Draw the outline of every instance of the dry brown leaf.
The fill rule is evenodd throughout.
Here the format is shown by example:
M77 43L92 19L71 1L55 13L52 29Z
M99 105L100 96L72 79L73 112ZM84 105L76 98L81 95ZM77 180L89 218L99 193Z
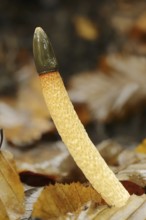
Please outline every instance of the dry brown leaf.
M100 195L90 186L84 186L79 183L73 183L69 185L65 184L66 185L60 184L56 184L53 186L51 185L45 188L42 192L36 203L35 203L32 216L44 219L44 220L56 218L63 216L67 213L72 213L76 211L84 204L91 200L92 201L96 202L100 205L103 201Z
M131 41L133 45L132 44L133 48L131 48L135 50L139 53L143 55L145 55L146 51L146 40L145 42L146 36L146 14L145 10L143 11L142 11L136 19L136 20L133 25L130 29L129 32L129 36Z
M11 143L17 146L24 146L32 144L36 141L40 139L43 133L50 131L55 127L51 124L53 123L48 121L50 117L42 96L39 84L39 81L37 77L34 73L34 69L32 64L23 67L19 72L19 78L20 82L18 94L14 99L3 98L0 102L0 127L4 127L6 139ZM22 78L25 76L27 78Z
M74 19L74 23L77 34L81 37L87 40L93 40L97 39L99 34L98 31L97 27L87 18L86 17L76 16Z
M141 14L136 21L133 28L136 28L137 30L138 32L138 30L142 32L145 32L146 34L146 13L145 12Z
M91 114L88 107L86 103L82 103L74 102L73 104L76 112L77 112L79 118L84 125L86 125L91 122L91 117L92 119Z
M97 148L100 153L107 163L109 165L117 165L118 163L118 157L123 150L124 150L121 145L116 142L112 140L108 139L108 140L103 141L97 145Z
M62 172L65 174L66 171L64 170L61 171L61 167L64 160L68 157L69 153L64 145L61 141L58 141L58 142L47 144L42 144L39 146L27 151L24 151L23 154L19 151L14 151L15 158L16 160L17 168L19 172L27 171L31 171L31 172L43 174L48 175L46 174L54 175L58 175L62 173Z
M145 42L146 36L146 25L145 27L146 22L146 18L145 1L141 1L140 3L135 1L128 1L128 3L126 7L121 7L113 8L110 16L109 21L110 22L112 27L117 34L116 37L118 40L111 45L115 48L120 46L122 49L122 51L134 54L140 54L145 56L146 52L146 40ZM120 4L124 2L125 3L126 2L127 4L127 1L120 1Z
M34 68L30 65L31 66L26 66L22 68L19 72L19 77L24 75L31 74L25 79L20 79L21 83L20 84L18 93L17 98L13 99L8 98L4 98L0 100L0 127L4 127L6 139L13 145L18 146L24 147L32 144L36 141L40 139L43 134L47 132L53 133L55 129L54 130L54 125L50 119L50 115L49 114L42 95L38 78L34 73ZM75 102L75 108L77 111L82 122L85 124L89 123L91 119L88 108L87 109L86 103L79 103Z
M136 163L130 164L124 169L122 169L118 172L117 176L119 179L120 180L126 180L131 181L137 184L142 187L145 187L146 185L146 159L141 161L140 161Z
M97 147L100 153L107 163L112 166L111 168L117 175L117 176L121 181L124 186L130 194L143 195L145 192L144 188L146 183L144 180L145 176L145 174L144 170L142 170L141 164L144 158L141 158L140 155L135 152L134 149L129 150L125 149L117 143L111 140L106 140L97 145ZM136 164L136 169L131 169L129 168Z
M84 196L86 195L87 191L83 190L82 197L80 191L76 194L74 190L70 190L67 195L67 189L63 188L59 188L55 189L56 188L50 185L50 189L45 189L42 193L45 195L41 195L35 205L34 204L33 216L38 217L44 220L53 219L68 220L66 219L79 220L92 219L96 220L100 219L101 220L137 220L135 219L145 220L146 216L146 210L145 212L146 204L146 195L139 196L133 195L131 196L126 205L120 208L113 207L109 207L106 205L101 204L101 200L99 200L99 197L94 199L91 195L90 188L89 192L88 199L84 200ZM75 201L80 197L77 196L81 196L79 200ZM75 193L73 198L73 193ZM70 200L71 196L72 200ZM73 185L75 184L70 184Z
M141 142L143 143L141 143L137 146L135 150L137 151L135 152L146 154L146 139L145 139Z
M54 142L47 144L41 144L34 148L32 148L26 151L21 152L19 149L15 149L13 152L16 162L18 171L21 177L21 180L25 183L32 186L40 186L47 185L51 182L57 181L62 182L69 183L74 181L78 181L85 182L85 179L81 171L73 160L64 144L60 141L56 141L58 142Z
M145 194L145 189L142 187L133 182L129 181L125 181L125 180L120 182L123 184L124 188L126 188L126 190L130 193L128 194L133 195L134 194L139 196Z
M129 2L124 1L120 1L118 4L119 7L116 8L116 13L112 13L111 16L111 23L115 30L118 32L126 34L133 26L138 26L144 29L145 21L145 1L141 1L140 4L137 1L133 2L127 1ZM114 11L112 12L115 12L115 8L113 8ZM126 40L128 41L127 38Z
M119 34L125 34L130 30L128 29L132 28L134 22L132 18L128 16L123 16L121 13L119 14L114 13L111 19L111 25L121 33Z
M1 200L0 201L0 220L9 220L9 218L5 207Z
M25 193L25 212L23 216L22 215L21 220L26 220L30 219L32 212L34 203L36 202L42 190L42 188L38 187L40 188L31 188L26 190Z
M144 154L140 154L135 151L132 149L130 150L125 150L120 153L122 154L119 154L117 160L119 165L116 169L115 171L119 180L124 181L130 181L138 185L138 186L145 187L146 185L146 171L145 173L146 167L146 155Z
M112 166L111 168L116 174L118 178L129 192L131 194L141 195L145 193L144 187L146 186L146 171L145 173L146 165L146 154L142 155L136 152L134 148L130 149L126 149L121 146L117 143L111 140L106 140L97 145L97 147L100 153L101 154L108 164Z
M145 83L146 79L145 68L146 59L142 57L132 56L121 56L117 54L111 54L105 58L105 62L107 66L107 70L109 74L99 71L82 73L75 76L71 78L70 84L70 88L69 92L72 99L73 100L83 101L87 103L89 107L92 111L94 117L101 121L109 121L113 119L122 117L129 113L136 111L142 106L146 104L146 90Z
M134 39L138 42L144 44L145 44L146 28L146 14L145 12L141 14L140 15L137 19L133 25L130 29L130 37Z
M129 165L133 164L138 163L143 160L144 157L139 154L132 148L133 149L123 149L123 151L118 155L117 159L119 167L119 169L124 169L128 167Z
M86 220L84 219L93 220L137 220L137 219L141 220L145 220L146 218L146 196L144 195L140 197L134 195L132 196L131 196L126 205L121 208L109 207L105 205L97 206L97 204L92 202L88 202L87 204L83 206L75 213L71 214L71 213L66 215L66 216L63 220L71 219L74 220ZM58 219L62 220L61 218Z
M9 152L3 152L1 150L0 155L0 199L2 202L7 212L10 219L11 220L15 220L20 218L24 212L24 192L23 187L20 181L19 176L16 171L16 170L12 156Z
M111 167L111 168L115 173L120 181L128 181L128 185L134 183L143 188L146 186L146 171L145 173L146 167L146 154L142 154L135 152L135 148L129 149L122 148L119 144L110 140L106 140L106 141L101 142L97 147L103 157ZM134 186L130 186L133 187L134 194L137 194L134 188Z

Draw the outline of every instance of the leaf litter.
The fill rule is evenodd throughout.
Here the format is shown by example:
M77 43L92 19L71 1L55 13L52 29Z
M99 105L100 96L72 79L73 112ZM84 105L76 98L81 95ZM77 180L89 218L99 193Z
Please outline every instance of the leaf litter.
M118 219L146 219L146 211L145 194L146 178L145 169L146 171L145 140L137 146L137 142L131 145L125 146L106 136L106 141L96 145L98 149L110 167L121 181L128 191L133 190L131 194L138 194L131 196L127 204L123 207L119 209L101 204L98 199L98 203L86 191L92 186L85 186L86 180L80 172L76 172L78 168L69 156L64 150L56 147L56 136L54 141L48 139L56 132L53 124L43 102L37 81L33 74L34 70L32 64L23 67L18 74L20 87L17 98L8 98L2 97L0 101L0 126L4 128L4 135L6 139L13 147L4 146L14 153L16 166L9 153L1 152L0 160L1 166L1 172L5 171L4 176L1 176L1 184L3 184L0 191L0 219L29 219L32 215L39 215L42 220L44 217L49 220L49 214L42 211L42 204L48 212L49 205L54 201L53 208L59 201L59 205L53 209L57 210L54 214L59 219ZM130 16L124 16L124 9L111 14L111 24L119 34L120 39L127 36L127 42L124 46L124 50L137 52L133 54L117 52L108 54L101 59L99 63L99 68L93 71L83 72L71 78L68 86L69 92L73 102L87 110L81 113L81 108L78 110L83 119L85 126L93 120L100 130L110 122L125 118L132 114L134 115L134 120L137 120L136 114L144 109L146 104L145 73L145 57L139 55L145 54L145 43L142 39L145 35L145 13L143 13L143 4L135 3L140 11L139 17L133 6L131 6ZM28 172L33 180L33 174L48 176L55 175L54 183L44 187L29 187L25 182L24 186L27 188L25 192L26 200L24 201L24 191L20 182L18 172L21 177L22 172ZM78 35L89 41L100 36L100 32L88 18L76 16L74 22ZM82 193L81 188L86 189L82 197L82 202L79 202L77 194ZM140 124L136 131L135 136L140 135L141 120L134 125ZM42 199L42 196L50 198L50 190L53 195L53 199ZM72 192L70 187L77 185L77 190ZM49 135L47 141L43 139L44 134ZM83 30L78 28L83 23ZM121 3L122 7L126 7L125 3ZM13 203L6 205L9 200ZM45 141L45 148L41 143ZM80 23L76 24L78 19L80 19ZM139 141L145 137L140 136ZM23 205L23 204L25 202L25 214ZM74 183L74 181L80 181L80 183ZM72 184L61 184L68 182ZM68 194L64 194L67 190ZM93 193L97 193L92 189ZM59 199L56 195L60 195ZM18 197L20 202L18 205Z
M26 194L25 209L25 213L20 215L25 219L29 218L33 212L33 216L42 218L50 219L54 218L61 219L111 219L122 218L125 214L125 219L133 219L141 214L138 214L145 208L145 202L144 189L146 185L145 178L145 167L146 161L143 149L142 153L137 146L136 150L132 147L131 149L127 149L115 141L109 139L97 145L99 151L116 174L119 179L124 183L126 182L125 186L129 192L132 183L137 185L132 185L133 190L131 194L136 194L141 196L132 195L126 206L122 209L112 208L108 207L106 204L102 205L100 195L100 202L95 201L92 197L88 197L86 192L83 189L82 202L78 203L76 194L81 191L80 188L88 188L80 183L76 191L71 192L71 185L75 186L77 183L73 183L75 179L74 171L78 169L74 162L70 158L68 153L60 142L54 142L42 145L38 144L38 147L28 149L22 152L16 149L13 149L13 153L15 157L17 167L20 177L23 172L28 172L29 177L33 178L30 173L38 174L38 179L43 175L49 176L54 175L55 177L53 185L46 186L46 183L44 189L35 187L33 194ZM55 190L60 193L61 189L63 189L63 193L59 194L59 204L54 209L54 204L57 204ZM73 177L68 181L72 184L68 185L58 184L56 188L55 182L66 182L69 177ZM54 203L51 207L55 212L48 210L49 204L52 204L54 198ZM51 189L51 196L53 195L53 199L48 193L47 189ZM64 194L67 187L69 195L64 195ZM81 172L76 180L80 182L80 178ZM87 102L84 97L82 100L77 100L83 102ZM5 216L9 215L9 211L6 210ZM141 219L145 217L144 211ZM85 177L82 182L86 182ZM42 197L41 191L44 193ZM92 189L95 194L97 193ZM87 106L90 106L89 102ZM47 211L44 211L45 207Z
M145 204L145 191L144 189L146 185L145 178L145 168L146 160L144 150L137 150L141 147L127 149L112 139L109 139L97 145L97 148L120 180L130 193L130 187L134 188L131 194L136 194L141 196L132 195L126 206L121 209L113 208L101 203L102 199L98 194L100 202L93 199L93 197L83 190L82 199L82 203L78 201L77 193L82 192L81 188L91 188L91 186L86 187L83 183L87 181L83 176L81 179L81 171L78 176L75 176L77 169L77 167L70 157L64 146L59 141L57 145L56 140L50 143L40 144L32 148L21 151L19 149L8 147L8 149L13 151L20 178L22 173L26 172L30 178L34 178L33 174L38 174L38 178L40 179L42 175L49 177L54 176L54 183L47 186L48 183L42 183L42 186L46 185L44 189L36 186L32 189L33 193L32 194L26 193L26 200L24 201L23 191L21 188L21 204L25 203L25 214L22 207L19 209L20 215L17 210L14 206L8 208L13 210L7 210L5 204L2 200L2 206L4 203L4 215L7 219L11 219L9 216L11 212L15 212L24 219L30 218L31 215L42 218L50 219L54 218L61 219L119 219L125 216L125 219L135 219L143 211L141 219L145 219L145 214L144 210ZM85 112L84 120L85 124L95 118L96 118L97 99L97 95L93 88L94 87L96 88L97 83L101 85L98 81L96 82L95 79L98 75L101 83L103 79L110 78L113 84L112 76L101 73L102 76L93 73L93 79L95 86L92 85L92 94L89 96L93 98L92 102L96 106L93 109L94 115L85 116L89 113ZM72 99L77 103L87 103L87 108L92 109L92 105L88 101L87 94L83 88L84 93L77 100L74 92L70 92ZM109 108L107 116L104 120L112 120L111 114L119 116L117 108ZM125 106L125 115L129 107L126 106L129 101L134 94L132 89L128 98L124 99L122 106L120 103L120 108ZM16 133L17 137L20 137L19 141L24 144L36 141L29 129L31 134L28 142L23 141L19 132ZM108 99L113 100L116 104L116 96L112 99L109 93L104 102L99 105L100 106L104 105ZM71 191L71 186L76 186L75 180L80 182L77 187L77 191ZM50 118L43 113L41 113L38 108L37 118L39 114L41 117ZM8 138L8 130L5 129L5 136L8 141L13 140ZM110 81L105 80L106 88L110 88ZM51 204L54 200L54 204L50 206L55 212L48 210L49 205L46 204ZM123 80L121 75L119 82L122 82L121 86L124 86L125 80ZM62 192L59 196L60 200L56 197L55 190L57 190L57 197L58 193ZM137 105L137 99L135 99L131 107ZM20 146L19 142L11 141L17 146ZM126 79L134 81L128 74ZM145 90L141 90L142 100L144 96L143 95ZM70 184L61 185L61 183L69 182ZM123 74L124 70L119 70L120 74ZM58 201L60 205L53 207ZM49 189L51 189L51 193L52 198L49 193ZM118 62L123 62L120 57ZM37 105L31 108L37 109ZM118 79L115 74L114 80ZM3 190L9 192L7 189L3 188ZM84 82L82 85L87 88ZM85 77L84 73L81 80ZM140 85L144 82L139 81ZM97 117L99 120L104 118ZM42 135L40 129L39 135ZM57 186L53 184L58 182ZM112 57L113 60L118 58ZM67 189L68 195L65 194ZM69 87L69 91L71 91L71 87ZM78 94L78 90L76 90L76 94ZM42 197L41 191L44 193ZM92 191L96 194L93 188ZM101 94L102 88L100 91L100 96ZM41 136L36 137L40 139ZM6 184L4 180L1 181ZM22 108L21 104L20 102L19 104ZM12 132L12 138L14 137ZM27 98L29 91L26 96ZM23 92L21 93L25 96Z
M15 163L12 155L11 154L11 153L5 151L1 151L0 154L0 181L1 185L0 190L0 200L2 204L1 207L5 206L4 207L6 211L5 216L6 214L6 212L10 220L15 220L20 218L24 212L24 191L22 183L20 181L18 173L17 174Z

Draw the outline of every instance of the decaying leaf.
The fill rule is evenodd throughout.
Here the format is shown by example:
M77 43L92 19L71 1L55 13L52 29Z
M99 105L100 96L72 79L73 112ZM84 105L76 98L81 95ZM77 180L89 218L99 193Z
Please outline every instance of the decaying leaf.
M146 165L146 155L142 155L138 153L134 150L135 148L130 149L126 149L114 141L110 140L106 140L97 145L97 147L100 153L106 161L111 167L112 170L114 171L118 178L129 192L131 194L141 195L145 193L146 179L146 171L145 173Z
M37 77L34 73L34 69L32 65L28 66L25 66L19 71L20 85L18 92L17 98L1 98L0 103L0 127L4 127L6 139L12 144L16 146L24 147L32 144L39 140L44 133L49 133L51 134L55 132L54 125L50 119L50 116L44 101L40 87L39 81ZM84 124L88 124L91 120L91 118L88 107L87 107L86 103L80 103L76 102L74 105L77 112L81 120ZM23 74L26 78L23 79Z
M85 182L85 178L84 178L82 173L70 155L67 149L64 144L60 141L56 141L58 142L54 142L47 144L41 144L41 145L31 149L32 150L24 151L23 150L23 154L17 149L13 152L15 157L16 161L17 168L23 182L29 185L34 186L42 186L47 185L55 181L60 182L61 181L68 183L75 181L79 181L83 182L83 179Z
M137 146L135 150L137 151L135 152L146 154L146 139L145 139L141 142L143 143L141 143Z
M35 173L55 175L59 175L61 172L60 168L63 161L67 158L69 154L66 148L62 142L60 141L59 141L55 143L45 144L41 144L41 146L33 148L32 149L28 151L24 151L23 154L16 153L16 150L14 153L16 160L17 168L19 172L28 171L34 172Z
M81 16L75 16L74 21L75 28L78 35L83 38L87 40L91 40L89 41L96 40L98 38L99 32L97 28L88 18Z
M9 220L9 218L5 207L1 200L0 201L0 219L3 220Z
M139 161L136 163L130 164L126 167L125 168L118 172L117 177L121 180L128 180L133 182L137 184L142 187L145 187L146 185L146 159Z
M119 170L122 170L128 167L129 165L138 163L144 158L139 154L132 148L130 149L123 149L123 151L118 155L117 159L119 166Z
M136 151L142 151L145 144L145 141L137 147L135 151L135 148L130 149L126 149L121 152L117 157L117 162L118 166L117 167L113 167L115 168L114 170L117 176L120 181L129 181L134 183L141 187L145 188L146 184L146 171L145 173L146 167L146 154L142 154Z
M144 195L140 196L132 195L128 201L126 205L120 208L112 207L108 207L107 205L103 204L101 199L99 195L90 187L85 187L78 183L77 184L73 183L74 184L68 185L57 184L54 186L49 186L44 189L41 194L34 206L33 212L33 216L44 220L53 219L68 220L66 219L79 220L92 219L96 220L100 219L101 220L130 220L139 219L144 220L146 217L146 212L144 211L146 206L146 196Z
M21 220L28 220L31 216L33 208L34 203L35 203L39 196L42 190L42 188L29 188L31 189L27 189L25 192L25 212L23 216L22 215Z
M86 103L82 102L83 103L79 102L74 102L73 104L76 112L77 112L79 118L84 125L86 125L91 122L92 117L91 116L91 112L90 112L88 107Z
M49 175L49 174L47 175L39 173L28 171L23 171L19 173L20 178L21 182L30 186L38 187L45 186L49 184L54 184L59 178L58 176L54 175Z
M105 74L104 70L105 68L98 71L82 73L75 76L71 78L70 84L70 88L69 92L72 99L74 100L78 100L86 102L93 113L93 117L101 121L110 121L114 119L123 117L129 113L136 111L142 106L145 105L146 95L145 80L146 82L145 67L145 58L141 57L131 56L124 56L117 54L111 54L105 58L106 72Z
M19 176L16 171L16 169L12 155L8 152L1 151L0 154L0 199L2 202L8 214L10 220L14 220L19 219L24 212L24 192L23 187L20 181Z
M137 219L141 220L145 220L146 218L146 196L144 195L139 197L139 196L138 196L135 195L131 196L126 205L120 208L111 207L111 208L105 205L99 206L98 206L94 203L90 203L86 204L86 209L84 205L77 213L71 215L70 214L71 218L69 218L69 215L64 218L64 220L70 219L74 220L83 220L87 219L94 220L137 220Z
M140 41L140 39L143 44L142 38L143 40L142 35L146 34L146 15L145 11L141 14L139 15L137 19L133 25L133 26L130 31L131 31L130 36Z
M108 139L108 140L103 141L97 145L97 148L100 153L105 160L108 164L109 165L117 165L118 163L118 157L121 153L124 150L122 146L116 142L112 140Z
M135 151L135 148L129 149L121 148L123 147L111 140L106 140L97 145L97 147L103 157L107 162L108 164L112 166L111 168L115 173L120 181L127 181L127 186L127 190L132 192L136 194L142 194L144 193L144 189L142 188L146 187L146 171L145 173L146 167L146 154L140 154L142 150L144 152L143 148L145 148L145 141L144 139L143 143L138 146ZM128 190L129 186L132 189ZM137 184L137 186L133 184L133 183ZM137 151L139 151L140 152L135 152Z
M26 146L32 144L36 141L40 139L42 134L51 130L52 132L52 127L55 128L49 120L50 117L41 94L38 79L34 74L34 69L32 65L23 67L20 71L19 76L20 85L17 96L16 98L7 98L3 97L0 101L0 127L3 127L5 131L5 135L7 140L14 145L19 146ZM23 78L24 74L26 78Z
M133 182L129 181L124 181L126 180L122 181L121 181L123 185L129 193L131 195L133 195L134 194L139 196L145 194L145 189L137 184Z
M69 185L65 184L66 185L60 184L56 184L53 186L51 185L45 188L42 192L40 196L34 206L33 213L33 217L36 217L41 218L44 220L51 219L63 216L67 213L73 213L77 211L81 206L91 200L99 204L100 204L104 203L100 195L90 186L84 186L79 183L73 183Z

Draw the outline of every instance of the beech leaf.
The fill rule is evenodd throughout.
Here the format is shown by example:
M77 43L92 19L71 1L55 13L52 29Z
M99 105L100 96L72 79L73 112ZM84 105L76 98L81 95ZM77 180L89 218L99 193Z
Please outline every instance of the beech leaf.
M88 202L87 204L83 206L75 213L71 215L69 212L64 219L81 220L89 219L92 220L137 220L137 219L141 220L145 220L146 218L146 196L144 195L140 197L135 195L132 195L128 201L126 205L120 208L113 207L109 207L106 205L97 206L97 204L92 202ZM64 220L60 218L58 218L61 220Z
M71 183L73 184L68 184L62 185L64 184L59 184L51 185L47 187L45 187L37 201L34 206L33 213L33 217L41 218L44 220L56 218L62 216L63 216L67 213L71 213L75 212L82 206L89 201L93 201L102 205L103 201L100 195L90 186L85 186L79 183Z
M0 201L0 220L9 220L9 218L5 207L1 200Z
M41 138L42 134L51 130L53 126L51 122L47 120L50 118L50 117L41 94L38 80L34 73L34 69L32 65L28 65L20 69L19 75L19 79L21 83L18 91L17 98L14 99L10 98L4 98L0 100L0 126L4 128L5 132L5 136L8 141L12 144L16 146L23 147L31 145L37 141ZM20 78L27 74L25 80L24 78Z
M142 142L142 143L139 144L136 148L136 152L146 154L146 140L145 138Z
M9 152L7 152L1 151L0 154L0 187L0 199L2 202L8 214L10 220L15 220L20 218L20 217L24 212L24 192L23 187L20 181L19 176L16 171L16 170L12 156Z
M146 82L145 67L145 61L142 57L132 56L123 56L119 54L110 54L104 58L104 67L102 67L98 70L90 72L83 72L72 77L69 83L70 88L69 89L70 97L75 101L84 101L89 107L93 113L93 117L100 121L105 122L111 121L116 118L122 118L130 113L135 112L137 108L144 105L146 97L145 80Z

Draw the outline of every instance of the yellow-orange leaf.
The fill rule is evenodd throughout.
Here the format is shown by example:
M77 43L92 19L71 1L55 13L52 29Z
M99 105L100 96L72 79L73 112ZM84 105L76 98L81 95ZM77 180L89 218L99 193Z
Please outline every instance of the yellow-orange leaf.
M77 34L82 38L87 39L85 40L89 40L91 41L97 39L99 34L97 27L91 22L88 18L80 16L76 16L74 19L74 23Z
M142 142L142 143L139 144L136 149L137 152L140 153L146 154L146 140L145 138Z
M93 201L97 203L101 204L103 201L100 195L90 186L83 186L82 184L78 183L73 183L69 185L68 184L62 185L64 184L59 184L51 185L45 188L42 192L40 196L34 206L33 213L33 217L43 218L41 219L46 220L56 218L63 216L67 213L73 213L82 206L89 201Z
M0 220L9 220L9 218L6 210L4 206L4 205L0 199Z
M10 220L14 220L19 219L22 214L24 213L24 192L23 187L19 179L19 175L17 174L12 156L9 152L2 152L1 150L0 155L0 199L2 202L8 214Z

